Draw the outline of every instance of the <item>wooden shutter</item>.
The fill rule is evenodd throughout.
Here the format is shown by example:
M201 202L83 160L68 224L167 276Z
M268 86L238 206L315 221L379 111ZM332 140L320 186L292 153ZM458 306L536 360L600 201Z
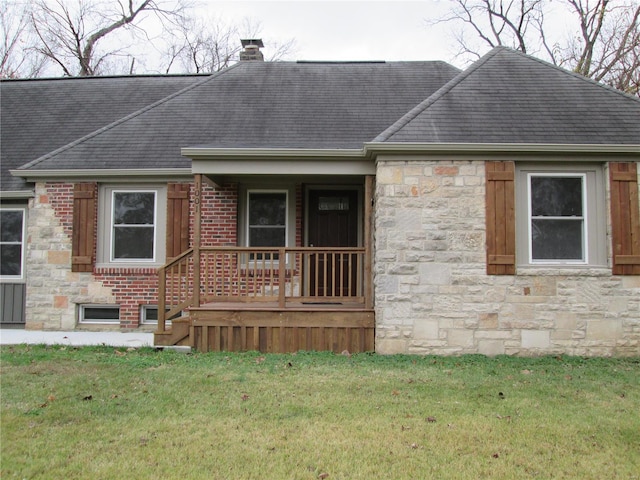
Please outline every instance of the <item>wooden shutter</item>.
M637 175L637 165L634 161L630 163L609 163L610 174L611 210L613 252L613 275L640 275L640 211Z
M189 248L189 192L190 184L169 184L167 195L167 227L166 254L167 260L176 257Z
M514 189L515 173L515 164L511 161L486 161L485 165L486 183L486 226L487 248L487 275L515 275L515 193Z
M96 217L96 183L79 183L74 185L73 206L72 260L72 272L92 272L94 261Z

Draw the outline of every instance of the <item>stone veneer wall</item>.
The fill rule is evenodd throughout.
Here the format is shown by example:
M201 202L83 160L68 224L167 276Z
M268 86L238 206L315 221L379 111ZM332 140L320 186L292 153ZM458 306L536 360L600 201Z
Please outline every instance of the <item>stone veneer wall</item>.
M376 350L380 353L447 354L477 353L490 355L503 354L640 355L640 276L612 276L610 269L537 269L511 276L487 276L485 264L485 194L483 161L430 161L418 158L407 159L378 158L376 183L375 260Z

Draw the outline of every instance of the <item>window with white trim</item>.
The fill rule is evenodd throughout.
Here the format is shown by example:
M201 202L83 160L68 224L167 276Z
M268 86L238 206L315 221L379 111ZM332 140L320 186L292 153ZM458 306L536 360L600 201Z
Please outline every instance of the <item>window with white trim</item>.
M0 279L5 280L20 280L24 278L24 257L25 251L24 244L26 224L25 219L25 214L26 210L23 208L3 208L0 211Z
M111 261L154 261L156 257L156 234L157 216L156 212L157 200L156 191L112 191L111 250Z
M100 219L98 227L98 261L102 264L159 264L164 261L166 246L165 236L166 228L166 187L162 186L154 187L142 186L138 187L126 186L103 186L100 191L99 202L99 211Z
M604 182L602 165L583 165L566 167L546 165L518 165L516 181L516 208L517 260L519 265L583 265L602 266L606 265L606 226Z
M287 219L288 215L287 200L287 191L248 190L247 195L247 245L253 247L279 247L287 245Z
M141 305L140 318L142 324L157 324L158 320L158 305ZM171 325L171 320L180 317L182 314L178 313L169 318L166 318L165 321L166 325ZM168 308L164 311L169 312Z
M119 324L120 318L120 309L119 305L79 305L79 323L86 324Z

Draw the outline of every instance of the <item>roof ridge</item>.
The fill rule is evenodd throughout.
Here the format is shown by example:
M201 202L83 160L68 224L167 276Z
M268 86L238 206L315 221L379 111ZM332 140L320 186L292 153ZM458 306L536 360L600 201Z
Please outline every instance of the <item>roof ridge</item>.
M435 92L420 103L410 110L393 124L382 132L371 141L375 142L385 142L393 135L403 128L420 114L436 102L474 72L490 58L496 55L496 53L504 47L495 47L489 52L466 69L462 71L452 79L441 87Z
M75 81L94 81L106 79L122 79L153 78L176 78L199 77L208 77L212 73L173 73L169 74L155 73L142 73L144 74L120 75L107 75L85 76L42 77L22 78L0 78L0 83L11 83L30 82L34 83L40 81L40 82Z
M198 87L225 73L241 64L237 63L225 69L211 74L199 81L146 106L92 132L76 140L54 150L17 168L16 170L27 170L50 158L74 147L98 135L147 112L186 92Z

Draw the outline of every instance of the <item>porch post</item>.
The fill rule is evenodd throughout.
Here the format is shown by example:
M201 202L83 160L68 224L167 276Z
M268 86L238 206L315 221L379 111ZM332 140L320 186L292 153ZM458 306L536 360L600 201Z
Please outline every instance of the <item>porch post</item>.
M201 265L200 251L201 243L201 228L202 214L201 210L202 188L202 174L195 174L194 191L194 204L195 208L194 215L194 232L193 259L194 263L193 268L193 304L196 308L200 306L200 285L201 277L200 273Z
M364 245L365 249L364 258L364 288L365 308L369 309L373 308L373 272L372 263L373 233L372 222L374 195L374 186L375 178L372 174L365 176L364 205Z

